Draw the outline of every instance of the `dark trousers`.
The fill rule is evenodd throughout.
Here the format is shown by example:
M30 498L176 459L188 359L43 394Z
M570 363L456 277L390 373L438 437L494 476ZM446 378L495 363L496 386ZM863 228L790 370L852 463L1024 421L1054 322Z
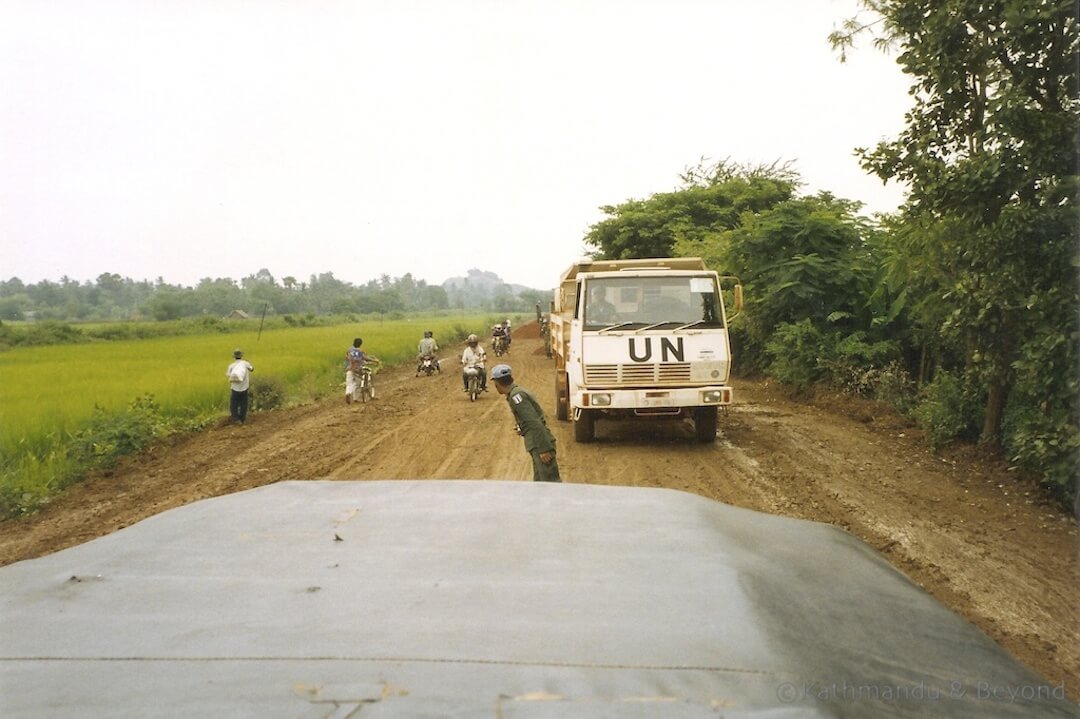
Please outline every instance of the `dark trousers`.
M243 423L246 419L249 401L249 390L240 391L232 390L230 400L230 413L233 420Z
M482 389L485 389L487 380L486 373L486 369L483 367L477 367ZM463 372L462 376L463 380L463 387L466 391L468 388L468 382L469 376Z
M540 451L533 451L529 452L532 460L533 470L533 481L556 482L561 482L561 479L557 463L557 459L553 458L551 464L544 464L540 458Z

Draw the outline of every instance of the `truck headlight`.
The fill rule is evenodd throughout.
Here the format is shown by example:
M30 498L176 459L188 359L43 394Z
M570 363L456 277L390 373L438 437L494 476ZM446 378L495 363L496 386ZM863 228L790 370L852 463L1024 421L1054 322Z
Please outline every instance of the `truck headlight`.
M702 392L702 401L706 404L721 404L724 400L724 390L710 390Z
M611 405L611 394L607 393L593 393L591 396L591 402L592 406L605 407Z

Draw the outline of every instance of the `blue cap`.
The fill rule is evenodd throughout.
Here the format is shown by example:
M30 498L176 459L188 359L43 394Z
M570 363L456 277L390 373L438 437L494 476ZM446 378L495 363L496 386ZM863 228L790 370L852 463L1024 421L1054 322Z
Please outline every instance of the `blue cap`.
M505 364L500 364L493 367L491 374L493 379L500 379L506 377L511 376L512 372L510 366Z

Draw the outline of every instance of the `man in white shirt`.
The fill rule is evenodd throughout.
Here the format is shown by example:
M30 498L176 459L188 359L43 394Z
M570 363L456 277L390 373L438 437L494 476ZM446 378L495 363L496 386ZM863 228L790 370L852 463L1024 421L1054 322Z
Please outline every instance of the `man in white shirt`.
M486 360L486 354L484 349L479 344L476 334L470 334L467 340L467 346L462 354L461 362L464 368L475 367L478 371L480 378L482 391L487 391L486 383L487 379L484 363ZM468 392L468 375L464 371L462 377L463 379L464 391Z
M249 391L250 375L254 369L250 363L243 359L243 353L239 348L233 351L234 362L228 366L226 375L231 387L230 408L231 420L242 425L245 421L249 403Z

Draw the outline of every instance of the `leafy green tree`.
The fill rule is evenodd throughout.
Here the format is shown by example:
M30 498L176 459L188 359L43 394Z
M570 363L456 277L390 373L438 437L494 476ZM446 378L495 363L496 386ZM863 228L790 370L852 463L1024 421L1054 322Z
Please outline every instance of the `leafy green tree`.
M4 296L0 295L0 320L22 320L25 316L26 309L30 304L30 300L28 296L24 294L14 294Z
M5 281L0 281L0 297L5 297L18 294L24 294L27 288L23 282L17 277L13 277Z
M875 33L879 44L899 48L898 63L913 79L911 108L900 136L860 152L864 167L884 179L904 182L911 190L902 214L903 231L894 234L894 255L910 268L930 267L932 275L918 279L924 297L913 306L923 312L918 319L928 332L938 332L961 352L965 375L980 385L984 399L982 442L998 443L1009 389L1023 386L1027 402L1041 408L1040 415L1063 418L1041 441L1064 452L1076 451L1078 327L1077 254L1077 129L1080 125L1077 72L1080 38L1074 0L862 0L877 18L865 24L853 19L829 39L844 53L861 33ZM946 317L936 305L949 308Z
M591 226L584 239L585 244L594 248L594 256L604 259L622 259L672 256L677 241L700 241L718 233L737 227L745 215L763 211L792 197L799 182L796 174L785 165L747 166L722 161L711 165L700 164L681 175L683 186L671 192L657 193L644 200L629 200L619 205L599 208L609 217Z
M166 286L160 286L147 303L146 309L150 316L159 321L171 320L196 314L195 292L189 288Z
M442 286L434 285L426 285L421 288L421 306L425 309L446 309L450 307L448 296L446 291Z
M196 301L200 311L223 318L233 310L246 306L247 302L242 291L233 280L226 278L220 278L212 279L208 277L201 279L195 289Z
M880 324L871 299L875 289L876 266L869 256L866 240L872 229L865 219L858 216L859 203L822 194L788 200L760 213L745 215L740 226L721 236L712 248L720 266L740 277L747 297L746 312L742 319L746 335L740 348L744 369L761 368L767 346L778 326L808 320L819 330L835 335L843 332L868 331ZM695 252L692 244L683 244L679 251Z

